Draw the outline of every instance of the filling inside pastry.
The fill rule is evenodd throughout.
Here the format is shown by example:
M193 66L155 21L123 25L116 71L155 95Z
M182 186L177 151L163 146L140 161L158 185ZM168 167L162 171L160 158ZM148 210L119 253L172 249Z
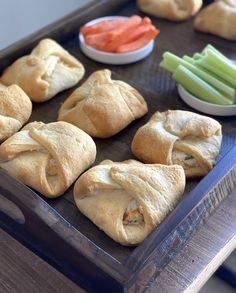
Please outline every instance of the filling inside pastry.
M43 79L47 80L49 77L53 77L52 76L55 71L59 71L62 70L62 71L66 68L72 68L71 66L59 57L55 55L52 55L47 58L47 62L45 62L45 66L47 66L46 71L43 77Z
M187 169L199 167L199 165L198 163L194 157L181 151L177 150L173 150L172 155L172 160L173 164L177 164L182 166L185 170Z
M124 214L123 219L123 224L126 225L144 225L144 218L141 210L141 206L138 206L138 205L137 201L133 199L134 200L131 200Z
M46 62L47 68L45 73L45 77L50 77L55 69L56 66L59 60L59 58L55 56L51 55L53 56L50 56L47 60L47 64Z
M46 170L46 174L49 176L56 176L57 174L57 165L56 160L55 160L52 158L50 158L47 165Z

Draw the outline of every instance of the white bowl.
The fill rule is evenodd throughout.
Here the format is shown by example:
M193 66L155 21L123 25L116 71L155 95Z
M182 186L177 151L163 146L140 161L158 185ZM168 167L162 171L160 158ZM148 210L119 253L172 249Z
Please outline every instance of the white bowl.
M222 116L232 116L236 115L236 105L221 105L209 103L197 98L191 94L184 88L179 84L178 85L178 92L183 101L190 106L195 109L201 112L206 113L211 115Z
M98 50L90 46L85 43L83 35L79 32L80 47L83 53L90 58L96 61L107 64L120 65L125 64L129 64L140 60L144 58L149 55L152 51L154 46L154 41L152 40L145 46L144 47L134 51L127 53L111 53ZM91 25L99 22L105 20L110 20L120 18L126 18L128 17L118 16L106 16L108 17L103 17L95 19L85 24L85 26Z

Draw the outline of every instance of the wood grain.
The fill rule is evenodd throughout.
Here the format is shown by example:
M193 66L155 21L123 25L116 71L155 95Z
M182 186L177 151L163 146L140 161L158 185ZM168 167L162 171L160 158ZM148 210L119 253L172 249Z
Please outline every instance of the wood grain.
M74 283L44 261L23 246L1 229L0 230L0 292L9 293L17 292L32 293L46 293L61 292L80 293L85 292Z
M236 188L222 203L219 208L216 209L212 216L205 221L204 222L195 233L195 234L182 250L169 264L166 268L149 286L149 292L157 292L157 287L160 292L173 292L178 293L182 292L191 293L198 292L203 285L236 247Z
M205 222L196 230L194 235L183 249L179 252L159 275L150 282L146 291L155 293L157 292L193 293L198 291L204 283L213 273L216 269L236 246L236 237L235 233L236 221L236 190L234 190ZM85 292L79 287L78 287L67 278L19 243L2 230L0 228L0 292L31 293L72 292Z
M188 180L184 198L172 213L143 243L136 248L123 247L113 241L101 231L79 212L75 206L72 193L73 186L60 198L52 200L45 200L11 178L0 174L0 188L2 195L13 202L0 212L0 225L15 237L45 258L51 263L73 279L92 290L104 290L98 285L105 282L107 289L114 288L117 292L122 291L125 287L131 291L143 291L162 272L170 261L189 239L199 226L217 207L222 200L230 194L235 187L236 180L235 175L236 147L230 154L214 168L212 172L199 183L199 180ZM178 109L192 110L179 99L176 92L176 87L169 74L160 69L158 65L163 51L170 50L178 55L192 54L196 51L200 51L209 41L229 57L236 59L236 44L196 33L192 29L192 19L186 23L172 24L164 20L153 19L153 21L162 32L157 39L153 53L145 59L139 62L124 66L105 66L113 70L115 79L121 79L130 83L141 92L147 101L149 109L149 114L139 120L134 122L114 137L104 140L96 139L98 154L96 163L107 158L117 161L132 158L130 150L130 143L134 134L138 127L145 123L156 110ZM78 48L78 40L77 35L79 26L90 19L107 14L129 15L139 13L133 1L114 1L102 0L85 8L23 40L0 53L0 66L1 71L16 58L29 52L40 38L47 37L52 37L61 42L63 46L82 62L86 68L85 79L94 70L104 68L104 65L94 62L82 54ZM60 94L46 103L35 105L31 120L40 120L46 122L56 121L59 107L73 89ZM223 158L236 142L236 125L234 117L223 118L215 117L223 126L223 141L219 159ZM14 219L12 208L14 204L20 209L26 219L25 223L17 223ZM188 46L183 46L188 39ZM67 250L67 254L62 253Z

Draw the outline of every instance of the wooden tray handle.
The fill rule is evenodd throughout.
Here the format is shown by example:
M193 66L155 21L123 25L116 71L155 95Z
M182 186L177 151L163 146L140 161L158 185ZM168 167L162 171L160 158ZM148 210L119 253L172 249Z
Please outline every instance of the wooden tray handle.
M120 283L111 278L105 271L112 270L108 263L105 263L104 258L106 254L88 239L78 231L59 214L43 199L29 188L20 182L6 174L0 169L0 227L41 257L68 276L73 280L79 284L84 284L87 288L92 287L97 288L99 278L106 281L108 286L120 286ZM87 283L92 270L97 271L92 284ZM103 268L98 267L98 261L100 264L103 258Z
M13 202L8 199L4 196L4 192L2 195L0 192L0 212L4 213L6 215L17 223L20 224L24 224L25 222L25 218L23 213L21 209Z

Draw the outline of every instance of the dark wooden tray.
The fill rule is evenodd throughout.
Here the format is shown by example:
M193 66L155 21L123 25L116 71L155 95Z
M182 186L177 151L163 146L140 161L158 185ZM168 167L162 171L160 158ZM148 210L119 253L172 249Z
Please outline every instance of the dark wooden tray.
M124 291L137 292L144 291L152 281L165 267L168 262L183 246L200 224L236 186L236 125L235 117L222 118L214 117L222 124L224 137L218 162L214 169L200 181L196 180L188 181L183 199L172 213L145 240L142 244L135 248L124 247L116 243L108 237L79 212L74 203L72 194L73 186L59 199L47 200L7 175L0 171L0 225L8 232L83 287L90 291L103 292L120 292ZM116 1L102 0L75 12L0 52L0 72L18 57L30 52L39 40L45 37L51 37L57 40L84 64L86 69L86 77L96 69L105 68L110 68L114 73L113 77L129 82L141 92L147 101L149 108L149 112L144 118L134 122L114 137L107 139L96 139L98 153L96 163L108 158L113 160L119 161L133 157L130 151L130 144L134 134L138 127L146 122L156 110L178 109L193 110L183 103L177 95L176 87L169 74L158 68L162 53L167 50L171 51L179 55L191 54L202 49L207 43L211 43L232 59L236 59L236 44L219 38L194 32L192 20L182 23L172 23L162 20L153 18L153 22L162 31L156 41L154 52L144 60L133 64L122 66L109 66L97 63L89 59L80 52L78 38L78 30L81 25L94 18L107 15L122 15L141 14L133 1L120 0ZM73 89L60 94L48 102L41 104L35 104L31 121L38 120L49 122L56 120L58 108Z

